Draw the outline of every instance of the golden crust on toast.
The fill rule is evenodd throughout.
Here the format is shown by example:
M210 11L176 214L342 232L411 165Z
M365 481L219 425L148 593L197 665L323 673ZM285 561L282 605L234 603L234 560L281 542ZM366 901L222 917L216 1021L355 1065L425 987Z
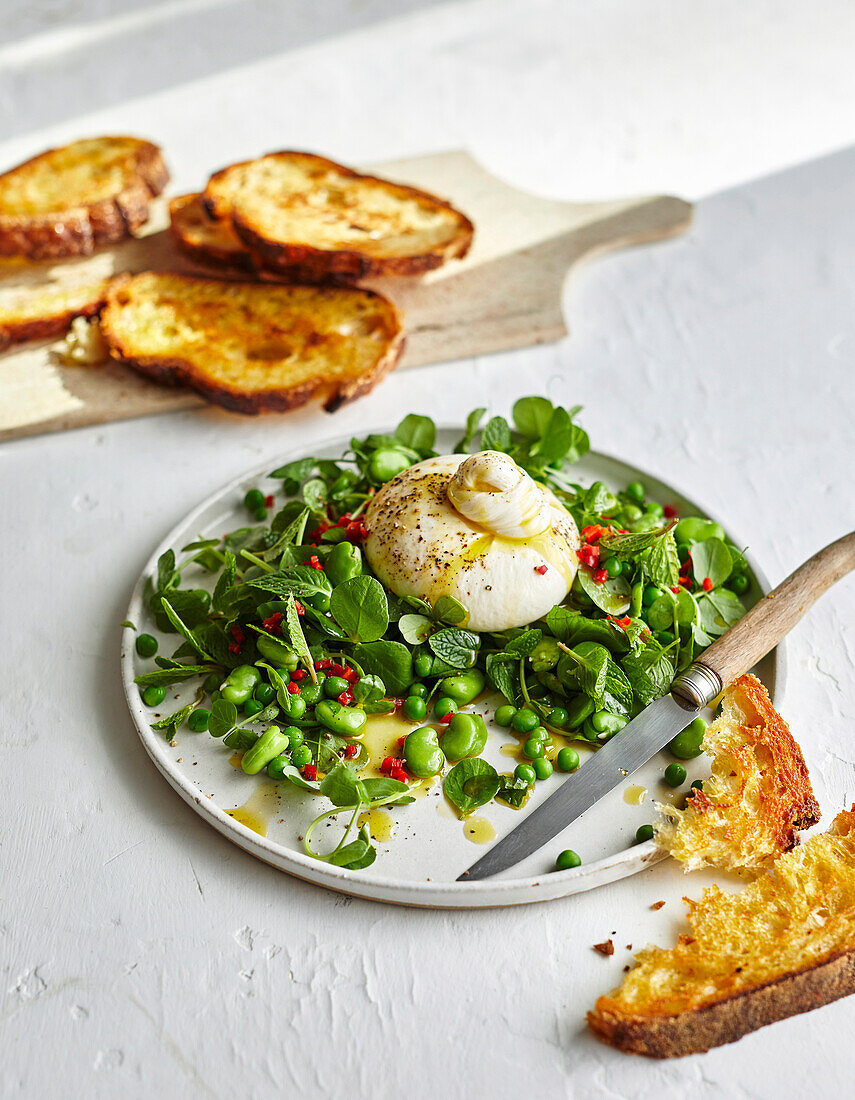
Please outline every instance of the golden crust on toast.
M191 193L171 199L169 203L170 231L179 249L192 260L201 264L220 268L225 267L251 273L255 272L256 266L252 253L239 239L233 229L230 220L211 217L203 204L201 194Z
M706 890L699 902L688 901L690 930L669 950L650 946L640 953L620 988L599 999L586 1019L597 1037L623 1051L660 1058L686 1055L734 1041L750 1031L855 992L855 807L838 814L827 833L815 834L802 845L781 856L771 870L734 895L722 892L716 885Z
M659 807L666 817L656 828L656 841L682 863L686 872L705 865L738 872L754 872L771 865L777 857L798 843L798 831L818 823L820 813L802 753L783 718L776 712L763 685L751 674L740 677L724 692L721 716L709 725L702 747L712 758L712 776L703 781L703 790L693 790L684 810L665 805Z
M122 135L80 140L43 153L0 175L0 256L38 260L87 255L100 245L114 243L131 235L148 220L150 200L164 189L169 177L160 149L150 142Z
M213 403L238 412L286 411L319 397L330 411L370 391L396 364L404 344L401 317L393 304L378 294L360 289L248 283L151 272L114 280L101 316L101 328L112 357L158 380L186 384Z
M371 277L420 275L468 252L475 230L468 218L449 203L416 188L365 175L314 154L285 151L227 167L211 177L202 196L206 209L214 218L231 219L239 237L271 271L289 271L296 265L317 281L329 276L354 280Z

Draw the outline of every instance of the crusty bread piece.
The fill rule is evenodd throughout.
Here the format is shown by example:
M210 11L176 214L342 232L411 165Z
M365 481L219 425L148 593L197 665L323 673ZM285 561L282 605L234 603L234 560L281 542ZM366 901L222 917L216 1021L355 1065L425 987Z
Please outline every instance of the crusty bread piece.
M151 197L161 192L169 177L159 148L149 142L126 136L110 136L76 141L63 147L49 150L0 175L0 256L51 259L89 254L99 245L116 242L132 234L147 221Z
M716 885L706 890L698 903L688 901L690 930L671 950L649 947L642 951L618 990L599 998L587 1021L598 1037L623 1051L663 1058L699 1052L733 1041L762 1026L820 1006L855 991L855 806L836 817L828 832L812 836L805 843L780 857L772 870L735 894L725 894Z
M101 279L92 282L74 286L51 284L46 289L38 289L24 293L7 303L0 302L0 351L18 342L53 338L63 335L76 317L90 317L98 313L106 300L110 279Z
M721 716L709 725L702 747L712 758L712 776L703 781L703 790L693 790L684 810L665 805L658 807L666 816L655 828L656 840L689 871L706 865L729 871L754 872L770 865L778 856L798 843L798 831L818 823L820 813L801 750L780 715L776 712L763 685L751 674L740 677L724 692Z
M206 210L200 194L192 193L174 198L169 203L170 231L179 249L192 260L203 265L219 268L225 267L251 273L256 272L256 265L253 255L236 234L229 219L214 218Z
M148 272L115 280L100 321L111 356L160 381L185 383L212 402L242 413L290 409L320 397L329 411L371 390L395 365L404 344L400 315L393 304L376 293L352 288L323 288L226 281Z
M357 172L314 154L285 151L227 167L210 178L202 199L212 218L231 219L238 235L270 270L289 270L298 264L318 280L330 275L354 280L368 277L419 275L469 251L474 231L471 221L447 202L425 192Z

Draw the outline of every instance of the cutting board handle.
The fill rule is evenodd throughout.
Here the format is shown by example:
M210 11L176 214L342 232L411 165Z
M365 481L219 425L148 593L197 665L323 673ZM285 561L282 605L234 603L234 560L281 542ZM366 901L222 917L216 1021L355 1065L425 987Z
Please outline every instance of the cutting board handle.
M851 532L822 549L792 573L704 652L703 657L674 681L671 693L695 706L707 704L727 685L747 671L781 641L827 589L855 568L855 532Z

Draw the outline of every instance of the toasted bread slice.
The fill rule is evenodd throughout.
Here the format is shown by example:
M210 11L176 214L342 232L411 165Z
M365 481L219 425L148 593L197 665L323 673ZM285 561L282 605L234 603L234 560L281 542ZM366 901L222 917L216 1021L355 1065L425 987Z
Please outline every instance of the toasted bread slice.
M150 272L118 279L111 287L100 323L111 356L160 381L184 383L215 404L243 413L291 409L319 397L330 411L370 390L395 366L403 346L402 322L395 306L380 295L365 290L247 283Z
M838 815L827 833L814 835L802 845L780 857L771 872L751 882L742 892L728 895L715 886L705 890L700 902L688 901L690 929L671 950L649 947L640 953L620 988L598 999L587 1023L602 1040L624 1051L662 1058L700 1052L735 1040L750 1031L855 992L855 807Z
M55 284L20 295L8 303L0 302L0 352L14 343L32 340L49 339L63 335L69 328L76 317L91 317L99 312L106 300L110 279L101 279L92 282L74 286Z
M256 265L253 255L236 234L229 219L211 217L202 202L201 194L193 193L171 199L169 205L170 231L179 249L192 260L203 265L219 268L225 267L251 273L256 272Z
M455 257L466 255L475 230L467 217L445 201L420 190L362 174L313 154L285 151L231 166L211 176L202 199L213 218L231 219L239 237L272 270L288 270L298 265L318 279L329 275L354 279L391 275L419 275Z
M140 139L120 136L85 139L44 153L0 175L0 256L51 259L89 254L99 245L116 242L132 234L147 221L151 197L161 192L169 177L158 146Z
M798 831L818 823L820 813L802 753L784 720L775 710L763 685L753 675L744 675L724 692L721 716L708 727L702 746L712 758L712 776L703 781L703 790L693 790L683 810L670 806L660 806L666 819L655 827L656 840L689 870L706 865L730 871L755 872L772 864L777 857L798 843Z

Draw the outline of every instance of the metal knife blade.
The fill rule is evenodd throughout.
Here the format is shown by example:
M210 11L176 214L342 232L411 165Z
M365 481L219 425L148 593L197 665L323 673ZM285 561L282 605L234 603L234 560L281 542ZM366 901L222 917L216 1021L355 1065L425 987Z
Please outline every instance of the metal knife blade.
M606 744L557 790L481 858L459 877L457 881L473 881L492 876L516 864L545 844L661 749L699 714L699 708L682 705L669 694L655 701Z

